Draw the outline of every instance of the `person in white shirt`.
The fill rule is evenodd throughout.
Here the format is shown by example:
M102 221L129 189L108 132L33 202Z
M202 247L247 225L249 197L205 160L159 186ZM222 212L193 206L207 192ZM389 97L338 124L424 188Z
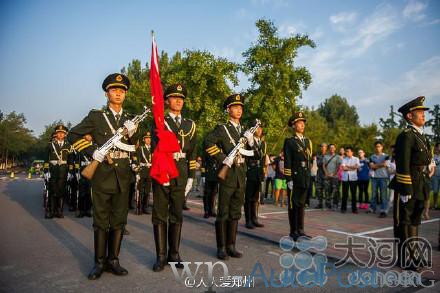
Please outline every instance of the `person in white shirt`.
M349 146L345 150L345 156L342 160L341 168L343 169L342 176L342 197L341 212L346 214L347 206L348 192L350 189L351 197L352 209L352 213L358 214L357 208L356 193L358 176L357 178L357 171L360 167L360 163L358 158L353 156L353 148Z

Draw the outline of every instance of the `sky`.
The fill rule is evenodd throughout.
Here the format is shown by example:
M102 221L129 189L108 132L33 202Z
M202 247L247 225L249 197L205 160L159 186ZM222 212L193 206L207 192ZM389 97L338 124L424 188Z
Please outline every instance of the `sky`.
M257 39L256 20L262 18L273 20L281 37L285 37L299 33L308 35L317 43L317 48L301 48L295 65L306 67L312 73L313 83L303 94L301 104L316 108L321 103L335 93L347 98L348 102L356 107L362 124L378 123L380 117L387 117L390 105L398 106L417 96L424 95L429 106L440 103L440 1L431 0L369 1L344 0L339 1L237 0L214 1L190 0L184 1L42 0L2 0L0 4L0 89L0 109L4 114L13 111L25 114L27 125L38 136L47 125L58 119L76 124L92 109L103 105L106 101L101 88L102 80L110 73L117 72L136 58L144 64L150 59L151 49L150 31L155 30L159 50L170 54L187 49L207 50L218 56L237 62L243 62L242 53ZM238 92L250 86L245 76L240 75L240 84L233 90Z

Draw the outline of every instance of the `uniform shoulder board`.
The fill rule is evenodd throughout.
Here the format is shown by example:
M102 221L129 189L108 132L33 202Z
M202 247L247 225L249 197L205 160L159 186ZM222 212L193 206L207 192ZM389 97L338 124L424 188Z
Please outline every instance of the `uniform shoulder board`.
M408 132L412 130L410 128L406 128L404 131L404 132Z
M90 112L103 112L103 110L101 109L91 109Z

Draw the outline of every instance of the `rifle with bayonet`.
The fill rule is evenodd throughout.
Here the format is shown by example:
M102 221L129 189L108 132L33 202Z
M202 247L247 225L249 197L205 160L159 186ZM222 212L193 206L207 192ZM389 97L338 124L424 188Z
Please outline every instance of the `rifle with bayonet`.
M248 151L244 149L244 147L248 141L246 137L242 136L243 137L240 137L239 141L235 146L230 152L225 159L224 162L233 160L238 156L243 153L249 152ZM227 164L223 164L218 174L218 178L224 181L230 168ZM254 134L261 124L261 120L257 119L255 125L248 130L246 130L252 134Z
M102 151L107 154L114 147L118 147L118 148L133 152L134 150L134 146L127 145L121 142L122 138L127 134L127 129L124 127L120 127L111 138L97 150ZM93 160L89 165L85 167L81 173L86 179L90 180L92 179L97 168L99 164L99 161ZM131 121L137 125L147 117L147 114L151 111L148 107L144 107L144 112L134 117Z

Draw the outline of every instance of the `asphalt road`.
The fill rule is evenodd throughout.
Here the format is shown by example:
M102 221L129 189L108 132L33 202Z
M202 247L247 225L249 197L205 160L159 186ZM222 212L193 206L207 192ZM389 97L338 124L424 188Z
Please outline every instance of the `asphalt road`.
M238 287L228 288L189 288L175 279L171 268L167 266L163 272L156 273L151 270L155 259L155 249L150 215L137 216L130 213L127 226L130 234L124 238L121 249L120 262L130 273L122 278L105 272L99 280L89 281L86 276L93 265L93 245L92 220L88 218L76 219L73 214L66 211L64 219L45 220L43 216L42 197L43 182L38 179L29 180L22 178L12 180L0 177L0 292L177 292L215 292L250 290L257 292L291 291L292 288L275 289L266 287L262 277L255 278L252 289ZM238 234L236 246L244 252L244 257L240 259L231 259L225 262L228 268L230 276L249 276L258 261L269 279L271 267L275 270L277 276L281 273L280 255L286 253L273 243ZM216 247L214 226L190 217L185 217L183 227L181 249L181 256L185 261L216 262ZM301 286L294 291L357 292L414 292L424 288L359 288L353 287L344 289L339 287L337 275L331 275L323 287L308 289ZM202 264L195 278L197 284L203 279L207 284L208 270L207 264ZM221 284L222 268L216 264L213 274L217 284ZM425 288L423 292L439 292L438 283L435 288ZM279 285L279 280L276 276L275 283ZM232 284L230 280L226 283Z

